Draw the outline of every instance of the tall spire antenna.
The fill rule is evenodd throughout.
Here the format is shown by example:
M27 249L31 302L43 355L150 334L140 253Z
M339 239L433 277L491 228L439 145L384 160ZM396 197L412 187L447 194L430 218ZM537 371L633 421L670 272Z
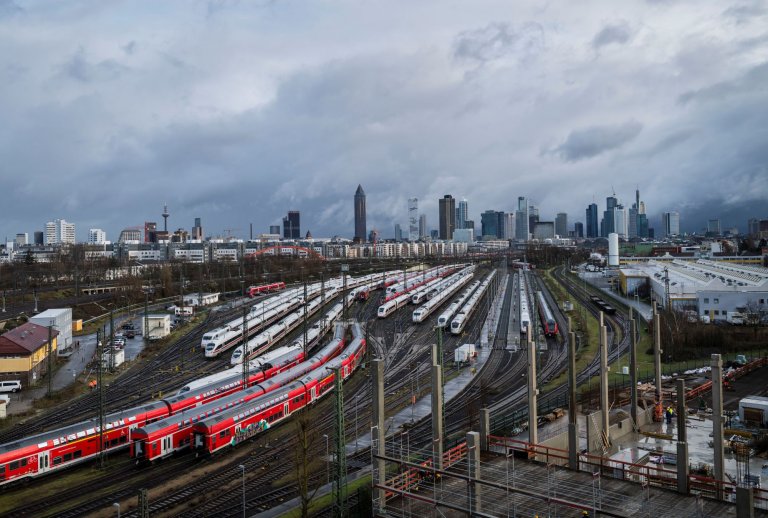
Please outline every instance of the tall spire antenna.
M169 216L169 214L167 204L165 204L162 216L164 219L164 230L167 234L167 220Z

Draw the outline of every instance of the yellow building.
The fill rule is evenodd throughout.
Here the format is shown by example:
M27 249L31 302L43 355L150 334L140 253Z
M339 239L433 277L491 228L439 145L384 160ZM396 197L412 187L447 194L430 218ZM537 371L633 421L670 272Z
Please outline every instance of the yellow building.
M23 387L32 385L47 373L47 362L48 346L49 328L28 322L0 336L0 380L20 380ZM51 353L56 354L58 331L52 329Z

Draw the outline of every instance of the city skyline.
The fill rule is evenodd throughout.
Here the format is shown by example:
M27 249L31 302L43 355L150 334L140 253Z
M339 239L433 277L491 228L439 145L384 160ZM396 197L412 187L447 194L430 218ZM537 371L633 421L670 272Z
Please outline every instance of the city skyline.
M614 189L628 208L636 185L641 184L654 228L663 212L679 211L682 233L701 229L715 216L725 229L736 226L743 232L750 216L759 218L768 196L763 124L768 106L768 42L761 36L767 9L679 1L669 5L651 2L617 3L605 1L583 7L485 1L448 10L426 3L414 12L410 4L320 5L304 10L283 2L261 6L223 2L203 4L165 3L161 14L148 1L106 5L87 1L73 5L7 3L0 11L0 24L9 52L0 53L0 107L3 111L3 208L0 235L32 234L56 218L76 223L78 241L85 241L88 228L102 228L113 242L124 227L160 220L162 205L170 206L169 230L191 227L195 217L204 218L206 235L221 235L230 227L246 238L249 224L264 232L292 209L303 213L302 234L351 237L354 223L348 195L358 183L367 188L367 227L391 230L396 222L407 228L407 198L416 197L432 228L437 228L438 199L446 193L469 200L476 228L483 210L514 211L514 197L524 196L542 210L541 220L553 221L558 212L568 213L569 226L580 220L591 199L601 200ZM27 33L46 33L46 40L30 42Z

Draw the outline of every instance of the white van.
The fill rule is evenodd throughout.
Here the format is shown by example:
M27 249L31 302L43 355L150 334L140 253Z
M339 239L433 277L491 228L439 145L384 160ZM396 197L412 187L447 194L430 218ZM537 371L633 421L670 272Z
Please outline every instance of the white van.
M0 392L19 392L22 388L20 380L14 380L12 381L0 381Z

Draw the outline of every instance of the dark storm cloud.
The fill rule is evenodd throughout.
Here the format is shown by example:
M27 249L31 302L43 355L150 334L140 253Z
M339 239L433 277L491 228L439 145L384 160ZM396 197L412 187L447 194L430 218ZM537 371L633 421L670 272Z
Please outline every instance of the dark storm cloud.
M719 82L707 87L686 92L679 96L678 103L685 104L695 101L701 102L722 101L735 96L754 94L765 96L766 90L768 83L768 61L748 70L744 75L734 80Z
M607 25L595 35L592 41L593 48L598 49L603 46L615 43L616 44L624 44L628 42L632 33L630 27L626 22L622 21L622 22Z
M735 5L730 7L723 12L723 16L731 19L738 24L742 24L747 23L765 15L768 13L768 8L763 1L755 2Z
M573 131L568 136L564 142L552 151L566 161L571 162L594 157L603 153L620 147L637 137L643 128L642 124L633 119L622 124L615 125L595 126Z
M63 65L62 70L64 74L72 78L85 83L96 81L105 81L116 80L128 69L114 60L104 60L94 63L90 62L86 55L85 49L81 47L75 53L68 62Z
M457 36L454 45L454 58L481 63L495 60L511 54L517 54L519 59L523 60L541 51L544 45L544 33L541 25L534 23L527 23L516 28L506 23L492 23L482 28L463 32Z
M164 202L170 205L170 228L191 227L193 217L202 217L207 236L235 227L243 238L251 221L259 234L293 208L302 211L302 230L321 236L352 234L352 195L360 182L368 195L368 224L390 237L395 223L407 224L407 198L415 196L432 229L437 225L437 199L447 193L467 198L475 221L484 209L512 210L518 194L531 198L547 217L564 210L578 222L592 196L606 197L608 175L624 202L638 183L651 213L696 206L704 199L710 207L765 206L768 102L765 73L755 65L768 54L768 41L759 23L723 23L734 18L719 4L674 2L675 17L663 6L605 1L597 6L613 21L600 23L584 7L568 4L549 10L534 2L487 2L445 9L442 4L366 3L364 10L349 3L315 3L310 10L288 1L254 5L235 1L206 2L103 2L81 0L72 8L53 3L24 3L24 16L0 17L0 47L14 50L0 54L0 174L5 182L0 235L41 229L46 221L60 216L75 222L81 239L89 227L103 227L114 240L123 227L159 219ZM685 16L689 4L697 15Z
M12 16L24 12L24 9L17 4L14 0L0 0L0 18Z

